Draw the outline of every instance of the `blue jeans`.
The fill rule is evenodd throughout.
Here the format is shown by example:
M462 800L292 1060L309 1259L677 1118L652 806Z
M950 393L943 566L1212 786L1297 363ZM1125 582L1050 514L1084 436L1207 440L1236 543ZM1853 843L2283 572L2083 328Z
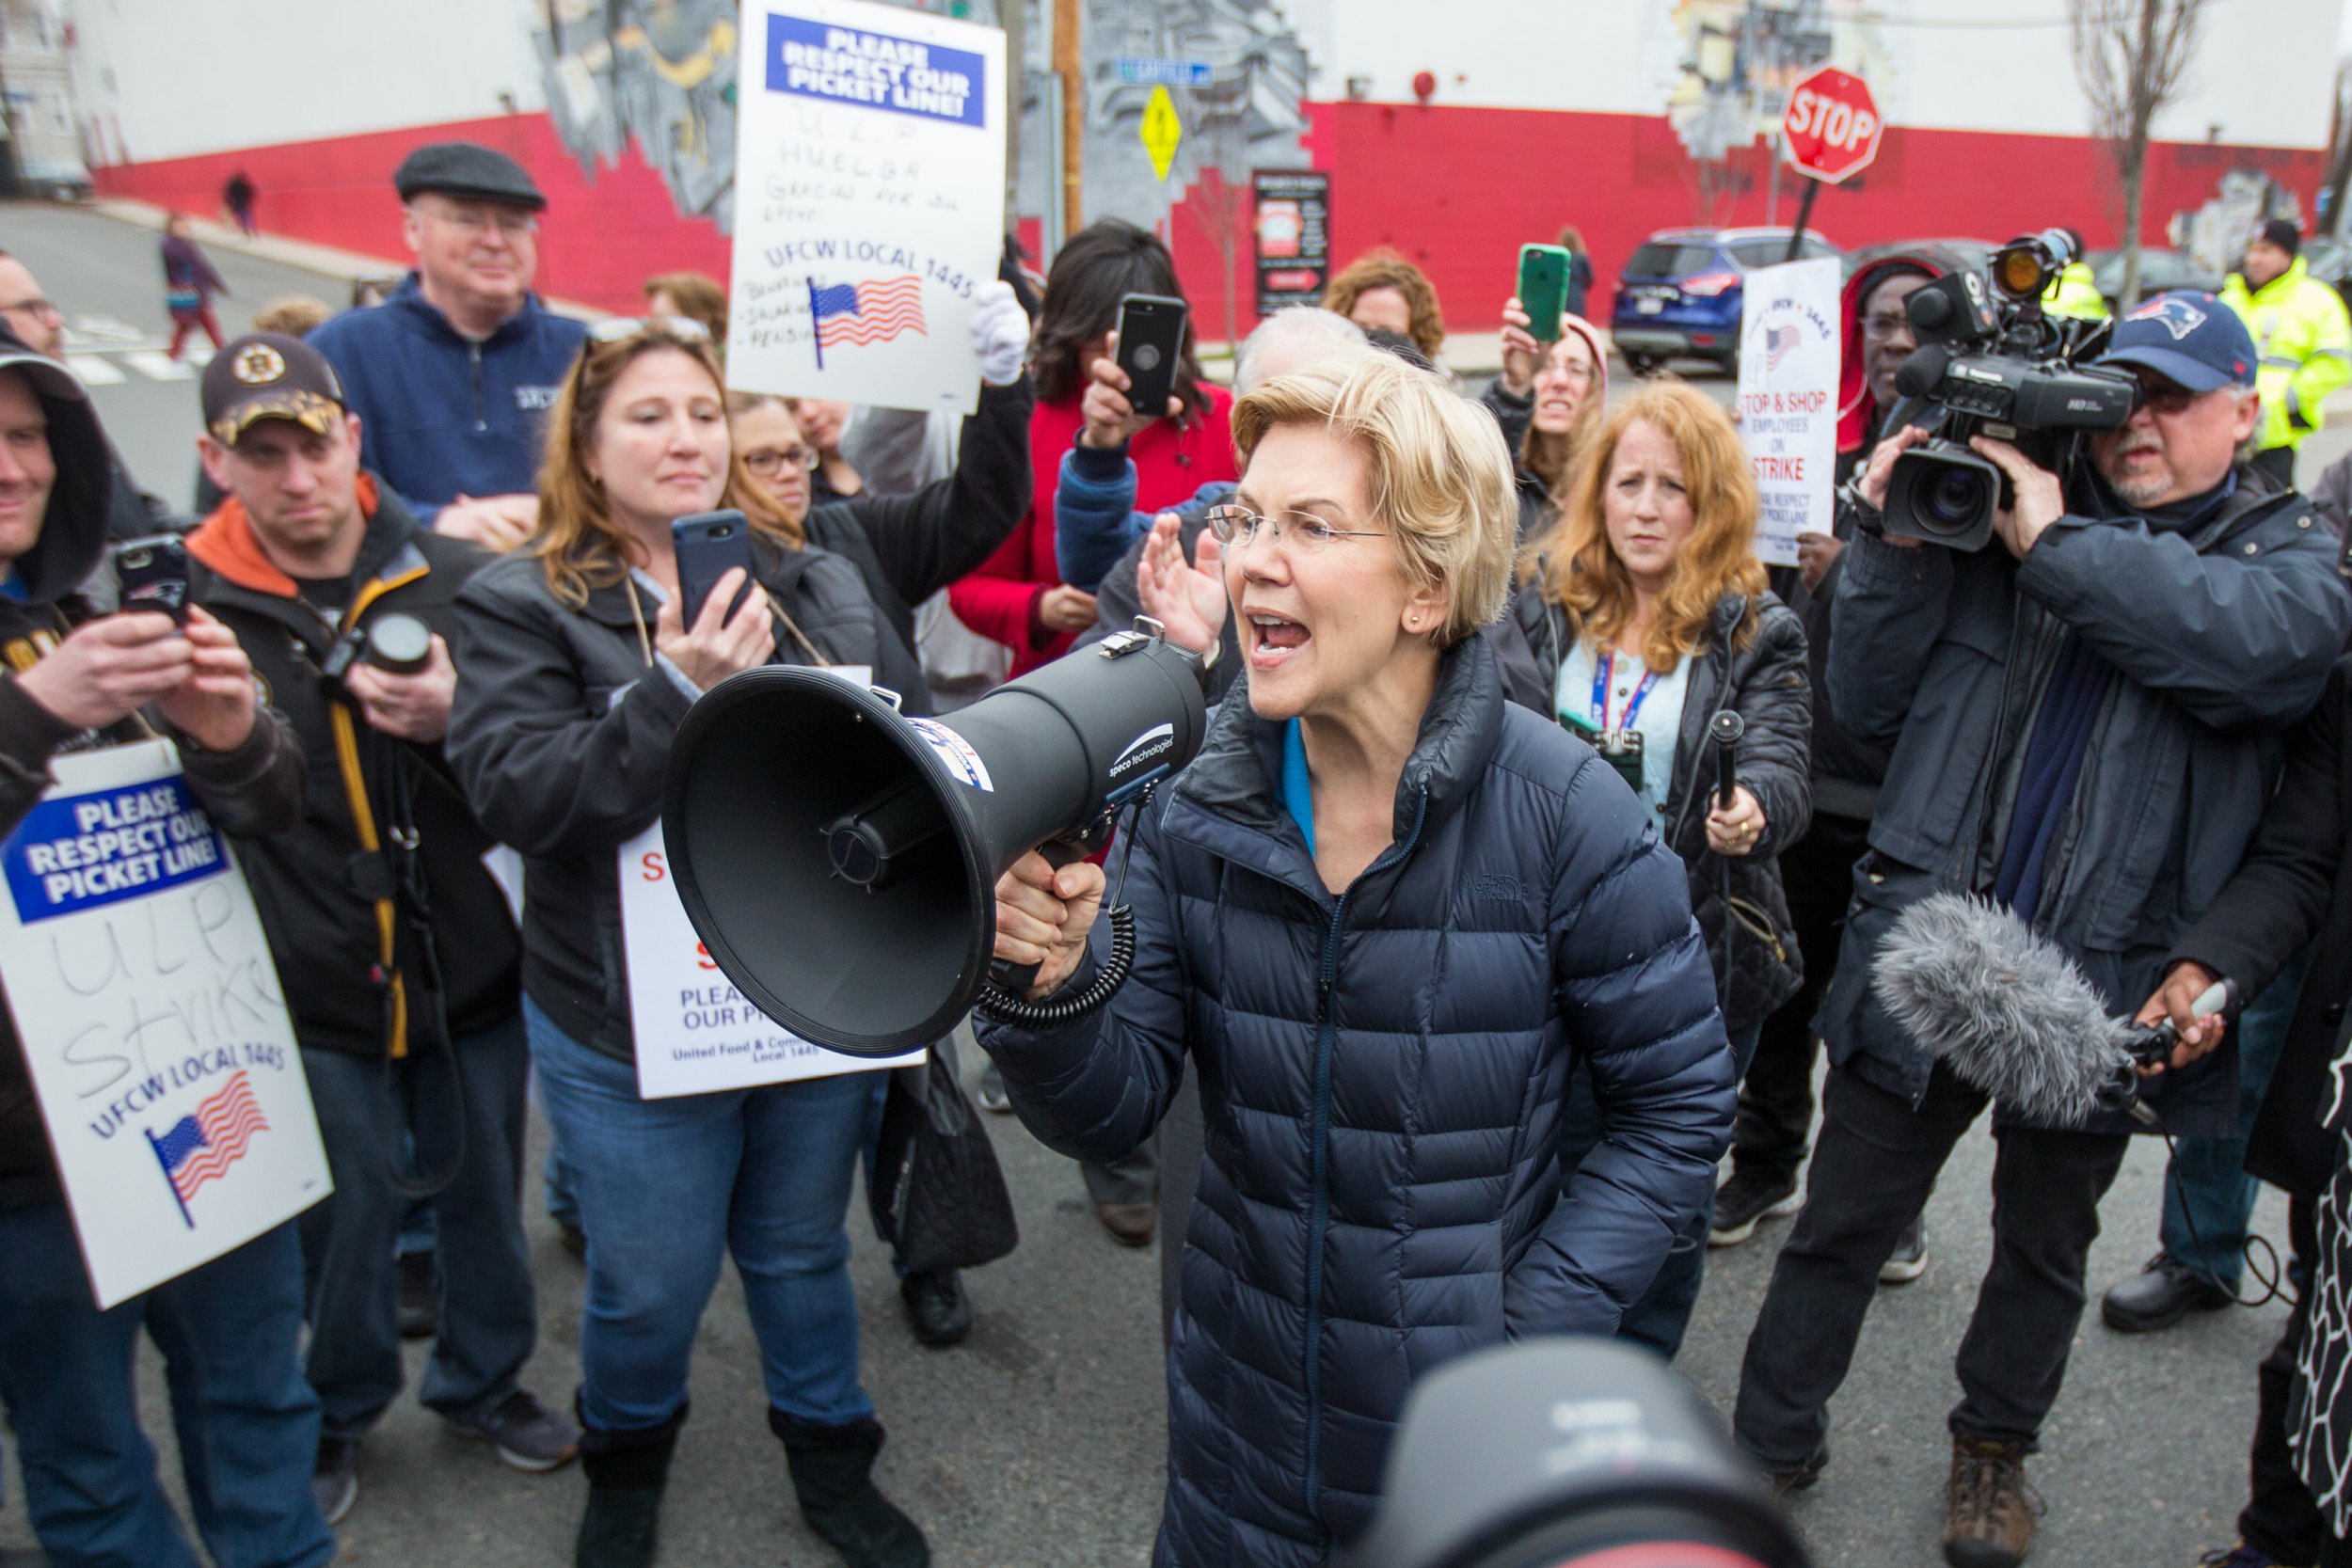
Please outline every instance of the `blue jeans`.
M1707 1199L1676 1237L1651 1285L1621 1316L1616 1338L1645 1346L1671 1361L1679 1351L1702 1282L1714 1201L1711 1186ZM1572 1074L1564 1119L1562 1170L1564 1187L1602 1136L1599 1107L1592 1093L1589 1075L1581 1069ZM1763 1023L1760 1020L1729 1038L1737 1076L1743 1077L1756 1052Z
M2243 1169L2248 1141L2258 1111L2283 1050L2309 958L2308 950L2293 958L2269 986L2248 1005L2235 1025L2240 1087L2238 1126L2234 1135L2177 1138L2164 1191L2161 1234L2164 1249L2173 1258L2234 1293L2241 1278L2247 1235L2260 1183Z
M335 1544L310 1489L320 1430L318 1401L303 1378L297 1351L302 1321L302 1264L295 1225L289 1223L201 1267L102 1313L93 1303L70 1217L61 1203L0 1212L0 1392L17 1438L29 1518L54 1568L199 1568L199 1560L159 1482L154 1451L138 1426L134 1365L136 1337L143 1325L165 1356L174 1421L194 1520L216 1568L307 1568L331 1560Z
M640 1099L634 1067L570 1038L527 998L524 1015L547 1107L573 1181L587 1244L580 1412L589 1429L616 1433L662 1426L685 1407L692 1340L724 1258L732 1256L742 1281L771 1406L803 1424L833 1427L871 1418L874 1407L858 1381L858 1310L847 1267L850 1245L845 1221L871 1103L886 1085L884 1073L862 1072L750 1089L651 1101Z
M520 1370L535 1348L536 1299L519 1213L528 1053L521 1018L457 1037L453 1053L463 1101L465 1149L450 1185L427 1202L437 1242L438 1331L419 1393L423 1405L448 1417L469 1417L490 1411L515 1391ZM302 1217L311 1333L306 1372L323 1401L326 1435L355 1440L371 1430L404 1386L404 1361L397 1323L396 1240L412 1201L392 1186L389 1162L397 1146L408 1143L382 1062L338 1052L305 1048L302 1053L336 1192Z

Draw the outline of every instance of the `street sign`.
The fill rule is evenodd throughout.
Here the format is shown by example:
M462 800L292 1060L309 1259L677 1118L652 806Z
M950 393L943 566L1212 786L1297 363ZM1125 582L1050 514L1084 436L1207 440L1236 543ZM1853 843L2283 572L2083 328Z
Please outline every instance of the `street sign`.
M1819 182L1839 183L1867 167L1875 158L1884 125L1867 81L1833 67L1822 67L1799 81L1791 89L1783 120L1787 161L1792 167Z
M1118 79L1121 84L1130 85L1207 87L1214 83L1214 67L1211 62L1190 59L1121 56L1117 61Z
M1139 127L1140 139L1151 159L1156 179L1167 181L1183 135L1182 122L1167 87L1162 85L1152 87Z
M1324 170L1254 170L1252 180L1255 203L1254 230L1258 314L1263 317L1288 307L1320 305L1328 277L1329 174Z

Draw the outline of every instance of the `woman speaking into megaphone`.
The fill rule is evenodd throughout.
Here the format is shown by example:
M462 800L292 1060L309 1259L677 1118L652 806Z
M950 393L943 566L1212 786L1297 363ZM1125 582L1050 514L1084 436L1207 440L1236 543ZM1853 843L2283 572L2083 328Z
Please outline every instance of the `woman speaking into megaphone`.
M1156 1562L1180 1568L1300 1562L1363 1529L1411 1377L1447 1356L1525 1335L1611 1332L1710 1192L1734 1110L1733 1068L1681 868L1607 763L1559 726L1507 705L1491 641L1474 634L1505 609L1517 518L1509 457L1490 417L1426 372L1366 353L1272 380L1238 402L1232 422L1246 474L1196 572L1166 542L1145 568L1216 612L1215 570L1238 619L1246 681L1214 715L1201 752L1133 833L1123 892L1136 917L1133 976L1101 1009L1048 1030L982 1020L979 1033L1029 1129L1072 1156L1116 1159L1152 1134L1190 1060L1202 1093L1207 1151L1190 1222L1169 1363L1169 1480ZM1088 985L1103 871L1028 856L997 884L997 958L1039 969L1031 1001ZM1572 1064L1589 1069L1604 1119L1603 1142L1564 1189L1557 1175L1566 1084Z

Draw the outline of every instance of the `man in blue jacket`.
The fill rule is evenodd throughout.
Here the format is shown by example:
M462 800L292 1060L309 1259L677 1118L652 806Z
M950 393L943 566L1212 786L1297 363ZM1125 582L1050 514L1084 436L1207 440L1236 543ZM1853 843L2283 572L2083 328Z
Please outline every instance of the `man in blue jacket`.
M2281 733L2317 702L2352 619L2331 537L2304 500L2236 457L2259 420L2255 346L2239 320L2209 293L2161 295L2118 324L2106 362L2139 381L2138 404L2124 427L2092 436L2085 469L2061 477L1982 436L1973 446L2007 474L2016 498L1983 551L1965 555L1880 531L1892 466L1926 432L1909 426L1882 442L1852 491L1860 526L1843 559L1825 685L1838 721L1857 740L1892 747L1836 967L1816 1023L1833 1059L1806 1202L1783 1249L1746 1353L1734 1424L1740 1444L1783 1488L1810 1484L1826 1460L1826 1404L1843 1380L1883 1261L1986 1100L1892 1021L1869 987L1878 944L1905 908L1937 891L1989 896L2068 953L2118 1016L2134 1012L2155 988L2166 955L2231 877L2261 816L2282 755ZM2085 1259L2128 1141L2120 1126L2039 1126L2004 1112L1995 1118L1994 1256L1958 1355L1946 1557L1961 1568L2011 1568L2026 1554L2038 1511L2023 1469L2059 1388L2083 1306ZM2150 1096L2174 1132L2234 1127L2237 1066L2226 1050Z
M394 174L418 266L382 307L350 311L318 328L308 340L335 365L364 431L363 464L389 483L420 519L437 531L503 550L523 542L536 527L535 480L546 414L586 336L583 323L549 312L532 292L545 197L515 160L485 147L454 141L419 148Z

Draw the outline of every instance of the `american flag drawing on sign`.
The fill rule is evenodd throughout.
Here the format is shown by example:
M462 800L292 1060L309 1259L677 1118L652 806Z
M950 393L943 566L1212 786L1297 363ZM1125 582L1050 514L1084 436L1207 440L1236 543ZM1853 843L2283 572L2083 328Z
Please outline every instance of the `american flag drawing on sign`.
M1768 371L1777 371L1786 356L1798 345L1800 339L1799 329L1792 325L1768 328L1765 340Z
M858 283L820 286L810 278L809 285L818 368L822 368L824 348L842 344L864 345L886 341L910 332L919 336L928 336L922 307L922 285L919 277L909 276Z
M194 1227L187 1201L205 1181L221 1175L246 1152L252 1136L269 1127L242 1070L232 1076L227 1085L201 1102L193 1115L185 1117L160 1135L149 1131L147 1135L190 1228Z

